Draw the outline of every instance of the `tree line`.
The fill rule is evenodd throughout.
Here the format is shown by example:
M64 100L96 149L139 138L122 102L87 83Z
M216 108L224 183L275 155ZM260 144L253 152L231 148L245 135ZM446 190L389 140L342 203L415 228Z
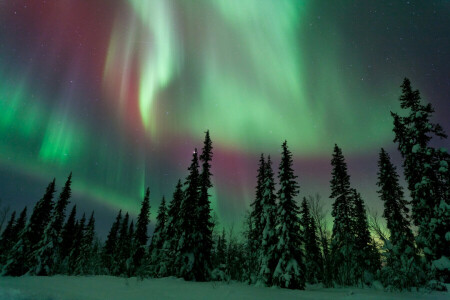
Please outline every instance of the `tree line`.
M404 114L392 113L396 143L403 159L403 168L411 198L410 202L406 200L396 168L385 150L381 148L378 163L378 194L383 203L388 234L372 234L364 201L360 193L352 187L343 151L338 145L334 146L332 157L331 191L333 226L331 234L326 230L317 200L304 198L298 203L300 187L293 169L293 155L284 141L282 148L276 183L270 155L261 154L256 181L255 197L245 220L244 232L240 237L230 232L217 233L211 211L208 191L212 186L211 176L212 143L207 130L201 155L194 151L185 182L179 180L169 205L163 197L157 212L155 230L149 243L148 230L150 210L150 192L147 188L136 223L125 213L119 211L104 243L96 236L94 212L77 220L75 204L66 221L66 210L70 202L72 173L68 178L56 202L54 201L55 179L49 184L42 199L37 202L28 220L26 207L16 218L16 211L12 213L0 239L0 274L9 276L66 274L71 275L89 275L106 274L116 276L160 277L175 276L194 281L235 280L260 285L304 290L306 284L322 283L326 288L334 285L349 286L369 284L378 279L389 289L407 289L420 286L443 289L450 280L450 188L449 155L446 150L432 147L430 143L434 137L447 138L441 126L430 121L434 111L431 104L422 104L419 91L412 89L409 79L404 79L400 101Z

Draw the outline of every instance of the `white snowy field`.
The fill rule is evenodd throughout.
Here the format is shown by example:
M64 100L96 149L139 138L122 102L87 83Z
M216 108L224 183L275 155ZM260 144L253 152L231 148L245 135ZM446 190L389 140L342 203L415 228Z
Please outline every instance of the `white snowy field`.
M186 282L184 280L175 278L147 279L140 281L135 278L128 279L106 276L78 277L71 276L38 277L30 277L26 276L17 278L9 277L0 277L0 300L79 300L103 299L108 300L127 300L150 299L160 300L169 299L211 299L215 300L228 299L236 300L243 299L256 299L260 300L271 299L281 300L298 299L306 300L311 299L329 299L333 300L348 299L362 300L369 299L383 300L394 299L406 299L410 300L419 299L423 300L434 299L450 299L450 293L444 292L386 292L381 289L373 288L362 289L358 288L339 288L327 289L314 286L309 287L304 291L291 290L250 286L240 283L210 282L206 283Z

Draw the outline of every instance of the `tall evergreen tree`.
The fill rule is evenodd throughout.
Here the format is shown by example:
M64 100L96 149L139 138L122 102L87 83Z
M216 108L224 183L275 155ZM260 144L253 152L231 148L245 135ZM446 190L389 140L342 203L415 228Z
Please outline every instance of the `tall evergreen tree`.
M370 235L366 211L362 197L355 189L351 189L354 208L354 223L355 245L355 249L354 254L357 265L355 271L355 279L363 283L365 280L365 275L370 274L374 275L380 268L380 261L378 251L374 244Z
M384 202L384 211L383 216L386 220L387 225L390 235L389 239L384 241L386 252L386 264L381 273L381 280L385 286L390 286L397 289L406 289L423 284L423 275L420 269L420 264L415 247L413 234L410 227L408 202L405 200L403 190L399 183L399 177L394 166L391 161L388 153L383 149L381 149L378 164L379 169L378 174L378 180L377 184L380 189L378 192L382 201Z
M44 233L44 230L50 220L53 208L53 197L55 190L55 178L47 187L44 195L37 203L34 208L30 219L25 227L20 234L18 240L9 253L7 262L3 269L2 273L6 275L19 276L24 274L29 271L31 267L36 265L36 256L33 255L37 247L38 242L40 241Z
M3 253L5 261L3 263L4 265L2 269L0 269L0 275L6 275L17 276L21 275L25 273L25 263L26 259L24 245L24 239L26 226L26 222L27 206L22 211L20 215L12 229L10 239L10 248Z
M8 222L6 227L2 233L1 237L0 238L0 265L4 265L6 261L8 252L13 245L12 244L12 240L14 232L15 221L16 213L17 212L13 211Z
M323 262L319 246L319 242L317 234L317 227L314 219L310 216L309 206L305 197L304 196L301 206L301 216L302 238L304 243L305 257L305 275L307 283L317 283L321 281L323 277Z
M109 274L112 274L115 266L117 262L115 260L117 251L118 237L119 230L122 218L122 211L120 210L114 222L111 227L106 240L103 251L103 263Z
M35 253L36 261L36 265L32 267L32 273L39 275L50 275L54 274L61 260L60 256L61 232L65 216L65 211L71 195L71 182L72 172L68 178L56 204L53 214L44 231L42 238L39 242Z
M82 218L76 224L76 229L75 238L73 242L73 245L68 258L69 266L69 274L77 274L77 268L76 270L78 260L80 259L81 251L86 230L86 218L84 213L83 212Z
M303 263L303 254L301 250L302 243L299 230L300 222L298 215L299 209L295 201L295 197L299 194L299 186L296 180L297 176L294 176L292 155L287 146L286 140L282 146L282 153L278 176L280 188L278 192L277 222L276 233L278 240L276 248L276 255L278 262L273 277L273 283L278 286L291 289L304 289L305 285L305 267Z
M62 231L61 235L62 239L60 250L60 256L62 260L63 260L69 256L75 237L76 231L75 222L76 224L76 205L74 205L68 218L62 230Z
M196 275L193 271L195 260L197 259L196 255L198 252L196 248L196 245L198 233L196 231L198 225L197 210L199 194L199 180L200 182L198 167L199 169L198 160L197 149L195 149L190 167L188 168L189 174L184 184L186 188L181 206L180 214L181 230L182 230L178 246L178 252L176 260L176 263L178 271L178 275L182 277L186 280L194 280Z
M450 258L450 240L447 235L450 230L450 191L449 172L450 155L443 149L435 149L429 145L433 137L447 138L440 124L432 124L430 120L434 110L431 104L422 105L419 91L412 89L410 81L405 77L402 86L402 94L400 99L401 108L406 110L407 115L403 117L391 112L394 119L394 129L395 137L394 142L398 142L398 148L404 160L403 164L405 175L412 198L412 220L418 228L418 234L416 241L419 248L423 250L429 268L434 271L436 279L443 281L450 281L450 270L447 263Z
M166 237L163 247L165 270L166 268L166 274L161 274L161 276L170 275L176 275L175 265L175 261L177 253L177 249L181 233L180 210L183 198L183 194L181 180L178 180L174 194L172 200L169 205L167 216Z
M152 268L152 275L155 277L160 277L164 276L167 272L164 256L165 254L163 249L164 243L166 239L167 213L166 202L164 196L160 204L157 215L155 229L152 238L150 250L150 256Z
M259 250L259 265L260 267L258 277L258 284L269 286L272 285L273 275L278 262L275 251L277 246L277 236L275 231L277 210L276 201L274 175L272 168L272 163L269 155L264 169L265 173L264 178L265 178L264 187L261 204L262 204L261 225L262 230L261 243Z
M198 221L196 230L198 235L197 240L197 251L193 267L194 275L197 281L204 281L209 279L211 267L211 259L213 243L212 234L214 225L211 219L211 211L208 190L213 187L211 180L212 173L211 172L211 162L213 154L212 151L212 142L210 138L209 129L205 135L204 145L202 151L202 153L199 158L202 163L202 171L199 178L199 194L197 212L197 217Z
M115 254L117 266L117 274L115 275L120 275L125 276L128 274L127 269L127 261L130 256L130 251L129 238L128 233L129 235L129 216L128 211L124 217L121 224L118 237L117 244L117 250Z
M84 229L84 233L81 239L80 252L76 260L75 265L75 274L80 275L91 275L95 274L96 262L97 256L93 249L93 245L95 234L95 223L94 212L92 212L87 225Z
M331 260L333 264L332 271L338 284L345 285L352 285L355 280L354 276L355 264L354 256L355 246L354 247L355 240L353 232L354 226L354 210L350 186L350 177L347 172L347 166L341 149L335 144L333 156L331 163L332 167L331 192L330 198L336 198L332 206L332 215L334 219L331 244Z
M146 253L146 249L148 238L147 232L149 223L150 211L150 201L149 203L150 191L148 187L145 194L143 202L142 200L141 209L137 221L135 235L135 245L136 249L134 253L133 260L134 266L139 274L141 269L144 257Z
M247 236L247 250L248 256L247 260L248 266L249 278L251 282L257 277L259 271L258 254L260 250L261 244L261 238L263 234L262 221L262 201L264 189L265 177L265 167L266 163L263 154L261 154L257 174L257 183L255 193L255 200L251 204L252 209L248 217L247 224L248 229ZM251 278L255 278L252 281Z
M12 245L14 245L17 241L19 237L19 235L25 227L26 226L27 218L27 207L24 207L24 208L21 212L18 219L16 220L14 225L12 229L10 240Z

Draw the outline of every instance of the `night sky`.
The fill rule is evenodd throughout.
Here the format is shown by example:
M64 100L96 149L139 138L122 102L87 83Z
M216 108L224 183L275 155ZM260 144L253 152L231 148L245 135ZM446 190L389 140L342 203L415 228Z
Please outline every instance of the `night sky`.
M73 203L86 212L95 208L100 235L106 233L119 207L136 215L146 186L151 188L152 220L163 195L170 199L178 178L185 179L194 147L201 149L205 131L209 128L214 148L212 206L223 226L239 226L245 211L253 199L257 166L260 152L271 155L277 169L282 142L286 139L293 154L302 196L318 192L329 206L330 157L335 142L342 148L348 163L352 185L360 190L369 208L381 210L382 204L376 194L377 159L380 146L388 150L398 166L401 162L393 141L391 110L399 111L400 84L406 75L436 109L434 120L450 131L450 1L383 1L251 0L178 1L160 0L67 0L47 1L0 0L0 199L18 211L25 205L32 206L42 195L48 182L56 176L58 190L73 170ZM448 140L436 144L450 148Z

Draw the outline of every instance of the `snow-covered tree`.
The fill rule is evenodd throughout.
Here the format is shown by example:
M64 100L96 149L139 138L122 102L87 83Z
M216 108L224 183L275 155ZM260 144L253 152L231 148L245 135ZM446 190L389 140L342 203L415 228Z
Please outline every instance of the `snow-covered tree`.
M162 267L160 271L161 276L176 275L175 265L175 261L177 253L177 249L181 233L180 212L181 205L183 197L182 185L180 179L176 186L176 188L172 200L169 205L167 215L166 238L163 245L163 260L162 262L165 266L165 268ZM166 270L165 274L161 271Z
M331 252L332 272L334 276L334 280L341 285L352 285L355 281L354 274L356 261L354 256L355 248L355 239L353 231L354 227L354 217L353 219L354 210L350 186L350 177L347 171L347 166L341 149L335 144L331 163L332 167L331 192L330 198L336 198L332 206L332 215L334 219L331 244Z
M138 273L142 275L147 266L142 266L144 257L145 258L148 239L148 235L147 232L149 223L150 211L150 201L149 203L150 192L149 188L147 188L144 199L142 203L140 212L138 216L136 227L134 242L135 240L135 250L133 258L133 263L135 268Z
M149 249L150 258L151 264L151 273L153 277L160 277L164 276L167 272L165 261L164 257L165 253L163 250L164 243L166 239L167 212L165 197L163 197L158 210L156 221L155 229L152 238L151 245Z
M75 238L76 230L75 224L76 222L76 205L74 205L65 224L64 225L61 234L60 255L60 260L59 273L66 274L68 273L68 258Z
M196 241L197 243L198 232L196 232L198 219L197 218L197 210L199 194L199 170L197 149L195 149L189 170L189 174L184 184L186 188L180 210L180 224L181 233L178 245L178 251L176 258L177 272L178 276L182 277L186 280L194 280L196 273L193 272L194 264L197 258L195 255L198 253Z
M113 274L112 270L117 263L115 260L116 256L118 240L118 235L122 218L122 211L120 210L113 224L112 225L107 237L103 250L103 255L102 253L103 260L103 264L109 274Z
M95 235L95 225L94 212L92 212L87 225L84 229L84 233L81 239L80 251L75 263L75 267L74 274L81 275L91 275L95 274L97 267L98 262L98 258L97 251L94 251L93 246Z
M354 258L356 262L355 276L355 280L364 283L371 283L375 274L380 268L381 261L379 253L370 235L366 211L362 196L353 188L351 192L353 202L354 226L353 230L355 237L355 241Z
M380 199L384 202L384 211L383 216L386 220L387 225L390 235L388 240L384 240L384 244L386 260L386 264L382 270L381 277L383 284L399 290L406 289L423 284L424 278L417 255L414 242L414 237L410 227L408 202L405 200L403 190L399 183L398 176L395 166L391 162L389 155L384 149L381 149L378 164L379 169L378 174L378 182Z
M309 283L317 283L322 281L323 275L323 261L319 246L319 239L317 235L317 228L315 220L311 217L308 202L304 197L301 206L301 220L300 218L301 226L301 234L304 246L305 260L305 271L306 281Z
M259 265L258 284L269 286L272 285L273 275L278 262L275 251L277 246L277 236L275 231L277 210L276 201L274 175L272 168L272 163L269 155L266 164L264 168L265 172L265 179L261 205L262 205L261 220L262 236L260 237L261 241L261 245L259 249Z
M202 153L199 158L202 163L202 171L199 178L199 194L198 198L196 230L197 234L197 252L195 255L195 259L193 268L195 279L198 281L202 281L209 280L211 267L211 257L213 244L212 235L214 225L211 219L211 211L208 190L213 187L211 180L212 175L211 171L212 149L212 143L208 130L205 135L204 145L202 149Z
M273 284L284 288L295 289L304 289L305 285L305 267L303 261L302 244L299 230L300 226L299 212L299 208L295 201L295 197L299 194L299 186L296 180L297 176L294 176L292 155L287 146L286 140L282 146L282 153L278 176L280 188L278 192L278 198L276 226L277 245L275 250L277 262L276 268L273 274Z
M8 222L6 227L2 233L2 234L0 238L0 266L5 264L7 257L7 255L11 247L13 246L12 241L14 230L16 213L17 212L13 211Z
M69 273L70 275L77 274L77 270L76 269L78 260L80 259L81 251L86 230L86 219L85 214L83 214L81 219L76 224L76 231L75 236L72 247L68 259ZM116 265L113 266L116 267Z
M37 248L33 255L36 257L36 265L32 266L30 272L37 275L51 275L58 271L59 265L61 261L60 250L62 241L61 236L61 231L65 217L65 213L71 194L71 182L72 172L68 178L56 204L52 216L45 229L42 237L37 246Z
M433 137L447 138L440 124L433 124L430 120L434 110L431 104L422 105L419 90L412 90L410 81L405 77L402 86L402 94L400 98L401 108L405 110L407 115L403 117L395 113L391 113L394 119L394 129L395 137L394 141L398 143L398 148L404 159L403 163L404 171L412 199L412 220L418 228L418 233L416 240L418 247L423 250L427 262L427 266L434 274L435 280L450 281L450 240L449 236L450 228L450 194L449 169L450 157L445 149L435 149L429 145Z
M127 260L129 259L130 255L131 248L129 234L129 215L127 211L121 223L118 235L117 244L117 249L115 252L115 257L117 258L116 262L118 269L116 275L127 276Z
M255 200L251 204L251 211L246 223L247 229L246 235L247 245L247 252L248 278L249 282L255 282L259 271L258 254L260 251L261 243L261 239L263 235L262 220L263 205L262 204L264 190L265 176L265 167L266 163L263 154L261 154L257 175L257 183L255 193Z

